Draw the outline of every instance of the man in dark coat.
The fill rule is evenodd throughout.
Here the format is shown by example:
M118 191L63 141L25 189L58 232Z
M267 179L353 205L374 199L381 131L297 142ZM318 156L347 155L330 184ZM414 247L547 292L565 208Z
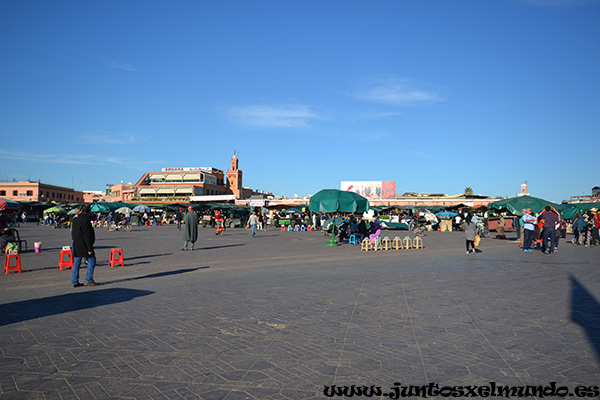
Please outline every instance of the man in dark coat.
M72 286L77 287L84 286L79 281L79 268L83 259L86 258L88 263L85 281L85 285L94 286L100 285L93 280L93 274L96 262L95 252L93 247L95 240L95 233L91 223L90 213L91 215L90 205L85 204L81 209L80 213L73 219L72 226L73 252Z
M191 243L191 250L194 251L194 245L198 237L198 216L194 211L192 206L188 206L188 211L185 215L184 220L185 227L183 237L184 242L184 246L182 250L188 250L188 244Z

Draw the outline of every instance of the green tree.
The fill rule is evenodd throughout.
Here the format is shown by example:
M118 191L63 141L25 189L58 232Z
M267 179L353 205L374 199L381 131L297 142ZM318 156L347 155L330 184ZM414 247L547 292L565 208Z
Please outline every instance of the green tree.
M467 195L473 195L473 189L471 187L467 187L466 189L465 187L464 194Z

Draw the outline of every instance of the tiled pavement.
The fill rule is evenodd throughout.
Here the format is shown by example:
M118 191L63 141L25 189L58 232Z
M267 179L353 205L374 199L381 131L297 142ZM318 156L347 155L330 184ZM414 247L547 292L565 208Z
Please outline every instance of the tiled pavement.
M558 254L522 253L513 242L484 238L481 254L465 255L462 233L431 232L424 238L426 249L365 253L356 246L326 247L326 237L317 232L260 232L254 240L245 229L228 230L221 238L201 227L196 251L181 252L181 234L174 226L138 228L129 233L97 230L98 266L94 277L102 286L71 288L69 271L57 270L60 247L69 244L69 231L29 225L19 228L32 249L34 240L43 242L42 253L22 253L23 272L0 276L0 399L302 399L325 398L325 385L377 385L386 390L394 384L484 385L491 381L506 385L547 385L550 380L569 387L600 385L600 248L584 248L562 242ZM109 248L124 249L126 268L108 268ZM405 237L406 231L389 231L387 235Z

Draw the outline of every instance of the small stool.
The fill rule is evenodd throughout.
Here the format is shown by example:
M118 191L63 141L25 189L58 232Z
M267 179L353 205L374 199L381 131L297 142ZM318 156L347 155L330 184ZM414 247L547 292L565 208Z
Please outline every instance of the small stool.
M382 239L381 244L383 250L390 250L391 248L391 241L388 237L384 237L386 238Z
M295 225L294 228L295 233L296 232L300 230L298 225Z
M124 266L123 250L119 248L117 249L111 249L109 264L111 268L112 268L118 265Z
M73 268L73 255L72 250L61 250L60 253L59 262L58 267L59 265L59 270L63 271L63 268ZM67 256L67 260L65 262L65 256Z
M312 226L309 225L307 228L307 231L310 232L312 231Z
M284 225L281 226L281 231L286 231L286 226Z
M423 248L423 241L420 236L416 236L413 240L413 247L416 249Z
M397 250L399 250L403 249L402 241L400 238L396 236L392 241L392 247Z
M306 227L304 226L302 226L301 229L301 231L305 232L306 231Z
M358 244L357 242L356 235L352 234L351 236L350 234L349 240L349 244Z
M5 274L8 274L10 270L15 270L19 273L21 273L21 266L20 255L18 254L8 254L6 255L5 264ZM17 261L15 266L11 266L11 261L13 258Z
M287 225L287 231L292 231L292 229L293 229L291 225Z
M362 241L361 246L361 251L368 251L372 250L372 245L368 238L366 238Z
M404 248L407 249L411 249L412 247L412 239L411 241L410 237L406 236L403 240Z

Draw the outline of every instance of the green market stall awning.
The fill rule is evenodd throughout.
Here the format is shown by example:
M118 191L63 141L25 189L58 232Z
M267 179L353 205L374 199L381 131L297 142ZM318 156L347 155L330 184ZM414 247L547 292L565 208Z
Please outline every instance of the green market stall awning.
M577 203L563 204L562 216L566 219L572 219L577 213L581 214L585 212L589 211L593 209L600 209L600 202L588 202L586 203Z
M369 207L369 201L364 197L354 192L344 191L333 189L323 189L310 198L309 209L313 212L322 212L326 213L333 212L360 213L368 211Z
M20 206L20 202L13 201L8 199L0 198L0 212L8 214L18 210Z
M533 213L537 213L543 210L548 205L550 205L561 213L564 207L562 204L554 203L543 199L530 196L519 196L515 197L504 199L488 204L488 210L507 211L514 215L522 216L522 210L530 207Z

